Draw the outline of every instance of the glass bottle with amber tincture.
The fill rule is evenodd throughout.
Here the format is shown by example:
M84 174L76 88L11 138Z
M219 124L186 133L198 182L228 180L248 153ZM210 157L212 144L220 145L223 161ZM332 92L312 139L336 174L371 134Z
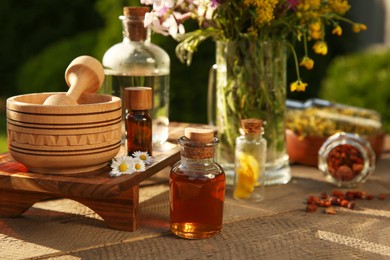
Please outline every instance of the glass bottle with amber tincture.
M244 200L254 202L258 202L264 199L264 184L267 142L262 136L264 132L262 125L262 121L259 119L252 118L241 120L240 136L236 138L235 157L235 179L233 197L239 200Z
M152 119L149 110L152 109L152 89L148 87L129 87L125 89L125 104L127 112L125 120L126 126L127 152L128 155L131 156L133 152L138 151L148 152L152 156Z
M225 174L221 166L215 162L215 153L219 140L215 137L213 129L206 129L186 128L184 136L177 140L181 148L181 160L174 165L170 173L170 225L172 233L183 238L194 239L208 238L220 232L222 227L223 217L223 210L225 191Z

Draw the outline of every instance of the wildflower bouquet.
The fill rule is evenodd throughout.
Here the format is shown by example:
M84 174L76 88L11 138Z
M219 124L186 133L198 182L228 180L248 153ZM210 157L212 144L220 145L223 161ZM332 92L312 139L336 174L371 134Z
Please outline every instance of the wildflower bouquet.
M325 37L326 27L330 25L333 34L342 35L341 22L351 25L353 30L357 32L366 29L365 25L353 22L344 17L350 6L347 0L175 0L141 0L141 3L153 5L153 9L145 17L144 23L156 32L171 36L178 40L176 53L180 60L189 64L196 49L206 39L211 38L217 42L216 49L216 122L220 141L219 158L225 169L230 167L234 160L235 139L239 134L240 120L247 118L259 118L265 121L265 138L267 142L266 184L279 183L287 183L291 177L285 145L285 131L286 65L287 49L294 56L297 78L290 86L291 91L304 91L307 85L300 77L299 65L312 70L314 62L307 49L311 46L316 54L326 55L328 49ZM198 28L186 33L185 22L191 19L197 21ZM293 47L299 43L304 45L304 56L298 58Z
M328 48L325 38L326 25L332 27L332 34L342 36L341 22L351 25L354 32L359 32L367 29L365 25L351 21L344 16L350 8L348 0L140 0L142 4L153 5L153 9L145 17L145 26L151 26L152 30L163 35L170 35L179 41L176 51L178 58L183 62L191 63L192 56L199 44L208 38L212 38L217 41L226 40L232 41L240 39L253 38L264 40L276 39L285 40L289 45L294 56L296 64L311 70L315 63L308 53L308 43L313 42L312 47L315 53L326 56ZM297 67L297 80L290 85L291 91L304 91L307 85L300 78L298 66ZM297 42L304 45L305 55L298 61L293 47ZM184 24L189 19L197 20L199 28L190 32L186 32Z

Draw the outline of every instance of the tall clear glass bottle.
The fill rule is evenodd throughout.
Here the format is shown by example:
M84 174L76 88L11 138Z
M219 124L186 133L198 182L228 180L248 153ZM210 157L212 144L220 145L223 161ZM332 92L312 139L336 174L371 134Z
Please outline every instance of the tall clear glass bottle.
M264 199L264 187L267 143L263 136L264 130L262 126L262 121L258 119L245 119L241 121L240 136L236 138L235 157L235 179L233 197L239 200L247 200L249 201L258 202Z
M223 209L226 183L225 182L225 174L221 166L215 162L215 151L219 142L212 129L202 129L186 128L184 136L178 139L181 149L181 160L175 164L170 173L170 224L172 233L178 236L190 239L208 238L220 232L222 227L223 217Z
M168 138L169 112L169 91L170 69L170 59L167 53L161 48L150 41L150 29L144 27L144 14L149 11L149 7L124 7L124 15L120 17L123 27L123 41L114 45L106 51L102 61L106 74L103 90L106 94L110 94L124 98L124 88L129 87L140 87L138 86L151 87L153 90L153 107L151 114L153 121L153 145L157 147L163 145ZM125 117L125 109L123 109L123 120ZM125 139L125 135L123 135L123 142Z

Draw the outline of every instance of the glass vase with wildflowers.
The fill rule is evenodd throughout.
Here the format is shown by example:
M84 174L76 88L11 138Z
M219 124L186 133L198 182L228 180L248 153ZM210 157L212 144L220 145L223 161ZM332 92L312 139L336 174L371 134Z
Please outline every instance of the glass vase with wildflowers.
M328 47L325 38L326 27L330 25L333 34L341 36L343 31L341 23L349 24L354 32L359 32L367 29L366 25L352 21L343 16L351 9L348 0L140 0L142 4L154 6L145 16L144 26L151 26L153 31L165 35L170 35L179 42L176 49L176 54L181 61L190 64L193 55L200 43L209 38L219 41L231 41L248 38L257 38L265 41L279 39L287 42L296 61L297 80L290 84L290 91L304 91L308 84L301 80L299 72L299 65L310 70L314 65L314 60L308 54L308 46L311 42L314 52L320 55L327 55ZM198 28L190 32L185 32L185 22L190 19L197 20ZM305 52L303 57L297 58L293 47L298 43L303 44Z
M343 16L351 8L347 0L176 0L141 0L142 3L153 5L153 9L145 17L145 26L151 26L154 31L174 37L178 42L175 53L182 62L189 64L196 49L206 39L211 38L217 43L216 56L216 122L220 143L218 156L229 178L229 169L233 169L235 140L239 133L239 122L246 118L259 118L265 121L265 138L267 142L267 155L265 184L287 183L291 176L285 144L285 121L286 77L286 54L288 49L294 57L297 79L290 84L290 91L304 91L308 85L301 79L299 71L300 66L310 70L314 67L314 62L308 51L309 43L316 54L326 55L328 51L325 35L326 26L331 26L333 34L342 35L340 23L344 22L351 25L355 32L366 29L365 25L353 22ZM189 19L197 20L198 28L187 33L184 24ZM294 48L299 43L303 44L304 56L298 58Z

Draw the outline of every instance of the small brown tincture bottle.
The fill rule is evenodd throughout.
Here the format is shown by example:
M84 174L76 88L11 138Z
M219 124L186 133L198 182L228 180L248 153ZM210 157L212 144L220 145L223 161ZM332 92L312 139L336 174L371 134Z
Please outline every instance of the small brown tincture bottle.
M216 148L219 142L212 129L204 129L186 128L184 136L177 140L181 148L181 160L174 165L170 173L170 225L172 233L183 238L194 239L208 238L220 232L222 227L223 217L223 210L225 191L225 174L221 166L214 161Z
M148 87L129 87L125 88L124 97L125 95L126 116L125 120L126 126L127 152L128 155L131 156L133 152L138 151L147 152L152 156L152 119L148 111L153 108L152 101L152 89Z

